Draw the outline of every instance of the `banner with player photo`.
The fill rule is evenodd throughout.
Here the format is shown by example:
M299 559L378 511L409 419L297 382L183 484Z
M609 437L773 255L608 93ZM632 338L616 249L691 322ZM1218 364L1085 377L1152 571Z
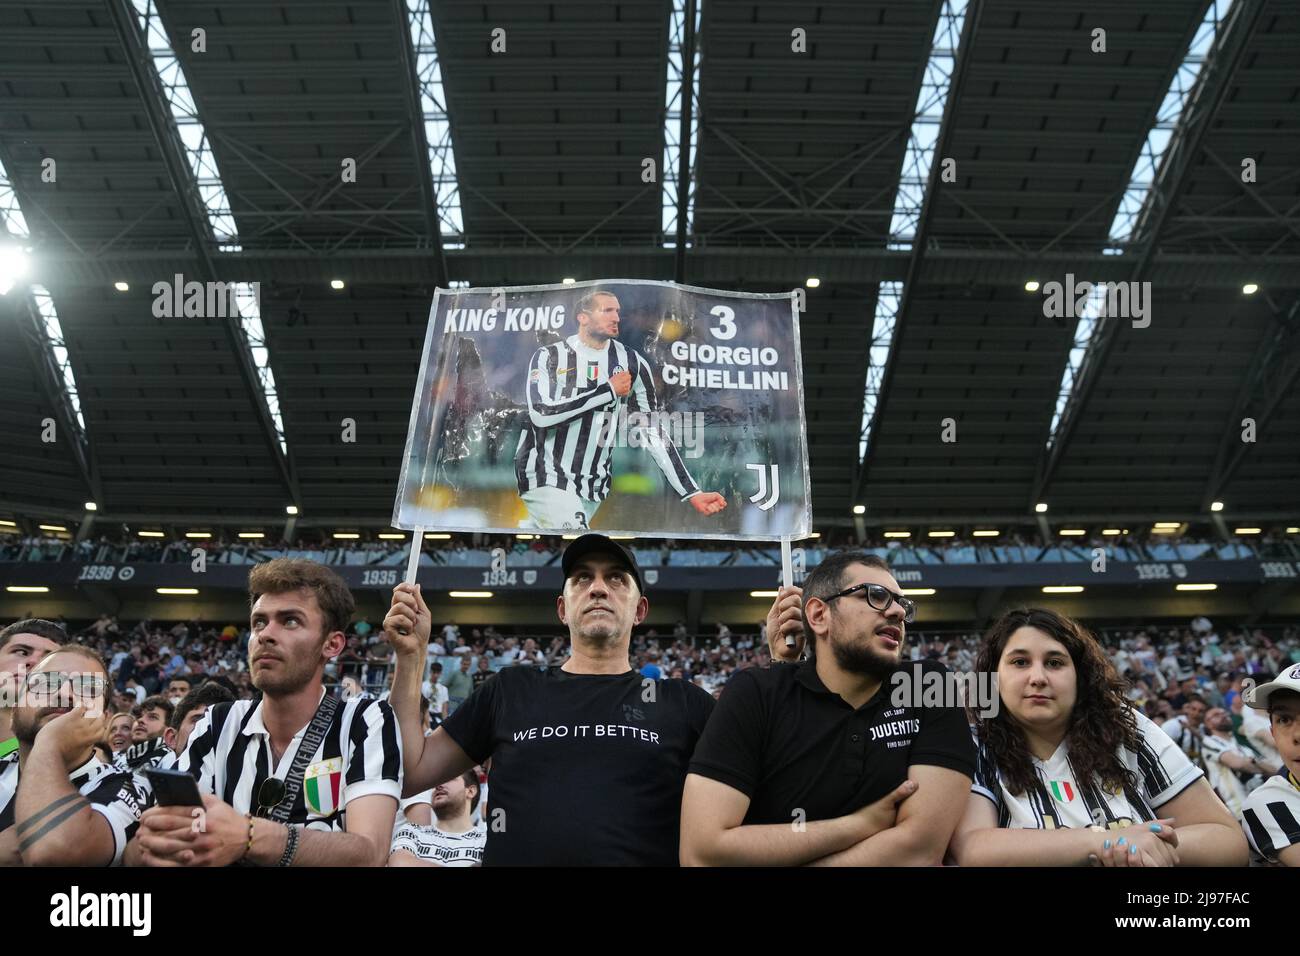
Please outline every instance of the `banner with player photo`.
M808 536L812 527L796 293L750 294L697 288L650 280L605 280L564 285L438 290L433 303L413 405L393 521L394 527L465 531L569 533L586 528L616 534L766 540Z

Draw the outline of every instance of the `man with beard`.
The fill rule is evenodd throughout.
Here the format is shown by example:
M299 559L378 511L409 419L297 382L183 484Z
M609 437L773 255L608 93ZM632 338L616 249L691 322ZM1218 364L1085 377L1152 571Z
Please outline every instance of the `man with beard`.
M397 724L387 702L363 697L341 702L323 691L324 666L342 651L355 600L340 577L327 567L305 559L280 558L254 568L249 575L250 611L249 671L262 699L213 704L197 725L174 767L195 777L203 801L202 825L195 827L190 806L159 806L146 810L126 862L166 866L223 866L238 862L272 866L382 866L387 859L403 774Z
M472 814L478 804L480 787L477 774L471 770L433 789L431 800L434 822L428 826L404 822L394 834L389 866L435 866L464 867L481 865L486 836L485 823L474 824Z
M129 775L100 760L93 747L105 735L110 684L102 657L83 645L68 644L48 652L25 678L24 697L13 711L13 727L20 749L0 762L0 865L106 866L119 861L139 821L143 799Z
M173 754L164 737L168 724L175 708L167 698L161 695L152 695L132 709L131 745L123 753L125 768L137 773L149 768L156 768Z
M400 723L407 764L406 793L410 795L443 783L491 759L491 790L483 865L676 865L681 794L688 763L714 703L705 692L683 681L644 678L629 665L631 631L650 610L634 555L618 543L600 534L586 534L573 541L563 553L564 590L557 600L557 616L569 630L573 654L559 667L507 667L485 682L429 738L424 737L419 711L420 685L431 617L417 586L398 584L383 630L397 651L396 677L391 701Z
M27 675L45 654L68 642L68 636L64 628L54 622L38 619L29 619L16 622L0 630L0 759L18 750L18 740L13 736L10 724L10 710L19 697Z
M939 865L967 801L974 769L974 753L965 713L956 701L926 707L921 690L947 671L937 660L900 666L906 624L915 617L915 603L903 596L885 561L859 550L830 555L806 579L802 594L780 593L768 617L769 647L784 650L783 636L799 625L814 655L809 661L739 671L729 680L693 757L683 796L681 860L693 865Z

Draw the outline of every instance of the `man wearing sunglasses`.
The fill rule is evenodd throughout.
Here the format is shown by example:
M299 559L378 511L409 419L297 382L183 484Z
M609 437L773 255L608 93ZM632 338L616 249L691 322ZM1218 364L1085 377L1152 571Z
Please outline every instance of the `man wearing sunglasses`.
M740 671L728 682L692 758L683 796L681 862L698 865L938 865L965 806L974 768L974 754L965 714L959 706L924 706L919 686L895 703L907 625L915 618L916 605L904 595L884 560L864 552L850 551L830 555L807 577L802 592L779 594L768 619L768 640L775 659L786 656L784 635L799 625L813 655L808 661ZM942 663L926 661L919 667L944 673Z
M47 653L25 679L24 697L13 712L13 728L20 745L18 751L0 762L0 865L105 866L119 861L139 822L143 800L130 775L101 760L93 748L106 735L110 686L104 661L93 651L81 645L70 644Z
M343 702L326 695L323 684L324 666L342 651L355 602L344 581L330 568L305 559L280 558L255 567L249 575L250 612L249 671L262 699L213 704L197 725L174 767L195 777L204 804L199 827L189 806L156 806L145 811L138 836L126 855L127 863L167 866L222 866L238 863L272 866L383 866L387 859L403 779L399 727L387 702L363 696Z

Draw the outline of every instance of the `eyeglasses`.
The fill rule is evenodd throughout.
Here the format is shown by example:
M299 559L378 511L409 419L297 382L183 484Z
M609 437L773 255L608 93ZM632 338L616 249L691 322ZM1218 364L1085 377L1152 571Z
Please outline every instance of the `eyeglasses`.
M82 700L93 700L102 696L107 685L107 679L101 674L69 672L47 671L28 674L26 685L31 704L37 707L57 698L64 685L70 684L73 697Z
M260 817L266 815L277 806L278 806L285 796L286 788L284 780L276 777L268 777L259 788L257 797L258 803L258 809L256 815Z
M881 585L873 583L864 583L846 589L824 599L827 602L846 596L860 593L870 606L877 611L885 612L892 602L896 602L904 612L904 623L910 623L914 621L917 607L916 602Z

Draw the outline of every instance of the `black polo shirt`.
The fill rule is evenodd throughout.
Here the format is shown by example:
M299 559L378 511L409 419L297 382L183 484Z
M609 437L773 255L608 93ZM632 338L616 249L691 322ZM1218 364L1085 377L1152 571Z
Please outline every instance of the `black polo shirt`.
M813 660L799 664L776 664L767 669L751 668L736 673L727 683L692 757L689 772L721 782L751 797L744 825L790 823L796 810L803 810L807 821L844 816L886 795L905 780L910 765L934 765L974 776L974 749L966 716L960 708L892 706L893 683L887 678L871 700L856 710L819 680ZM934 661L905 662L902 667L944 672L947 668Z

